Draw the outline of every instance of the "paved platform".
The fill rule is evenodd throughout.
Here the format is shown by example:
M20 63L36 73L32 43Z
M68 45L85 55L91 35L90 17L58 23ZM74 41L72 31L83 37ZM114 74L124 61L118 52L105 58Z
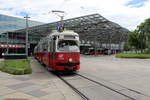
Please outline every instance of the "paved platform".
M2 72L0 72L0 100L21 100L82 100L79 96L64 83L54 75L49 72L42 67L35 59L31 58L31 63L33 71L33 73L29 75L12 75ZM0 59L1 62L3 60L1 59Z

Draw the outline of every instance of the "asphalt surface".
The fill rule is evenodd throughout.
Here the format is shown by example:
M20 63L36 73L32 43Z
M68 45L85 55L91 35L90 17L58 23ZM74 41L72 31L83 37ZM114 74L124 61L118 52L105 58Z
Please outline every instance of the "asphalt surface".
M121 90L121 92L122 92L129 95L134 97L138 100L150 100L150 78L150 59L127 59L115 58L115 56L87 56L83 55L82 57L81 55L81 68L79 73L83 74L89 77L94 78L97 80L107 82L104 84L112 84L108 86L115 85L114 88L116 87L116 86L120 88L128 88L136 91L143 94L143 95L140 95L138 94L125 89ZM142 96L144 95L144 97Z

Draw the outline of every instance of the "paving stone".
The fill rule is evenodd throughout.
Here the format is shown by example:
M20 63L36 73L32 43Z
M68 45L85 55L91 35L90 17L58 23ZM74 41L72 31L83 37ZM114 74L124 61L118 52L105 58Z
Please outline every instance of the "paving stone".
M113 83L105 80L98 77L94 76L81 72L79 73L89 78L90 79L95 80L95 81L100 83L115 90L118 91L126 89L126 88L118 84Z
M0 96L9 94L17 91L15 91L15 90L7 88L8 87L2 87L4 88L0 88Z
M46 100L66 100L64 96L59 92L54 92L50 94L42 97L39 99Z
M31 100L29 99L34 97L33 96L26 94L22 92L15 92L17 93L13 93L3 96L3 98L7 99L8 98L12 98L12 100L17 100L20 99L18 100L23 99Z
M5 100L3 99L5 98L0 96L0 100Z
M27 100L29 99L19 98L5 98L5 100Z
M56 87L60 90L58 91L62 91L60 92L65 96L66 100L83 100L83 98L82 98L76 93L71 89L70 88L69 86L68 86L63 82L59 79L57 79L57 82L55 79L55 83Z
M36 91L31 91L26 93L36 97L41 97L47 95L48 95L48 93L40 90L34 90Z
M0 89L5 87L4 86L4 85L1 84L0 87Z
M9 76L7 77L4 76L6 75L1 75L0 73L0 80L9 80L13 78ZM1 74L1 70L0 72Z
M53 84L51 80L52 79L41 79L43 80L39 79L34 79L27 81L33 83L37 85L42 85L46 87L47 86L50 84Z
M27 87L35 84L31 83L20 83L18 84L8 85L7 87L11 88L12 89L17 89Z
M63 76L63 78L69 80L74 80L82 78L81 77L76 75L73 75L69 76Z
M12 79L8 80L5 80L1 81L2 84L7 87L7 86L15 84L19 84L23 82L18 80Z
M0 76L3 77L11 77L12 75L4 72L0 72Z
M29 100L42 100L38 98L38 97L34 97Z
M79 79L72 80L68 80L68 82L72 84L74 86L82 87L86 87L90 86L97 85L97 84L82 78L77 78Z
M30 80L30 78L28 77L14 77L14 79L24 81Z
M91 100L132 100L124 96L114 92L103 87L97 86L91 86L87 88L79 88L80 91L84 94Z
M120 92L133 98L136 100L150 100L150 97L149 96L145 96L131 91L129 90L124 90L120 91Z
M54 85L52 86L51 86L47 88L42 89L40 90L44 91L48 93L57 92L59 91L58 88Z
M30 86L19 89L20 90L24 92L28 92L41 89L42 88L44 87L37 85L32 85Z

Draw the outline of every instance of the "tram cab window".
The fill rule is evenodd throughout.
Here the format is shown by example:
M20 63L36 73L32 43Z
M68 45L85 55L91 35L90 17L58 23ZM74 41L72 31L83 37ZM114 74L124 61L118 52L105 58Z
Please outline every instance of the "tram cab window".
M78 44L74 41L70 40L66 40L62 41L59 41L58 43L58 47L56 48L60 51L69 52L78 52L79 50Z

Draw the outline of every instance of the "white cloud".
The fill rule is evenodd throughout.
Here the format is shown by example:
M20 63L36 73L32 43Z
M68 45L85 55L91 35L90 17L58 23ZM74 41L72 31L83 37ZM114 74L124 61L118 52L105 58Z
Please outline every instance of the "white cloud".
M150 12L150 0L147 2L146 2L144 6L139 8L135 8L130 6L125 6L129 1L133 1L131 0L0 0L0 4L1 4L0 8L13 8L13 10L11 11L6 11L0 10L1 15L2 14L5 14L13 16L16 16L16 12L23 12L21 11L30 12L31 14L31 19L34 20L43 22L47 22L47 23L59 20L59 18L55 15L52 13L47 13L50 12L52 10L58 9L59 10L63 10L67 12L65 19L76 17L89 14L98 13L108 19L121 25L122 26L127 28L131 30L135 29L137 25L138 25L146 18L150 17L149 10ZM17 16L20 17L24 17L22 16Z

